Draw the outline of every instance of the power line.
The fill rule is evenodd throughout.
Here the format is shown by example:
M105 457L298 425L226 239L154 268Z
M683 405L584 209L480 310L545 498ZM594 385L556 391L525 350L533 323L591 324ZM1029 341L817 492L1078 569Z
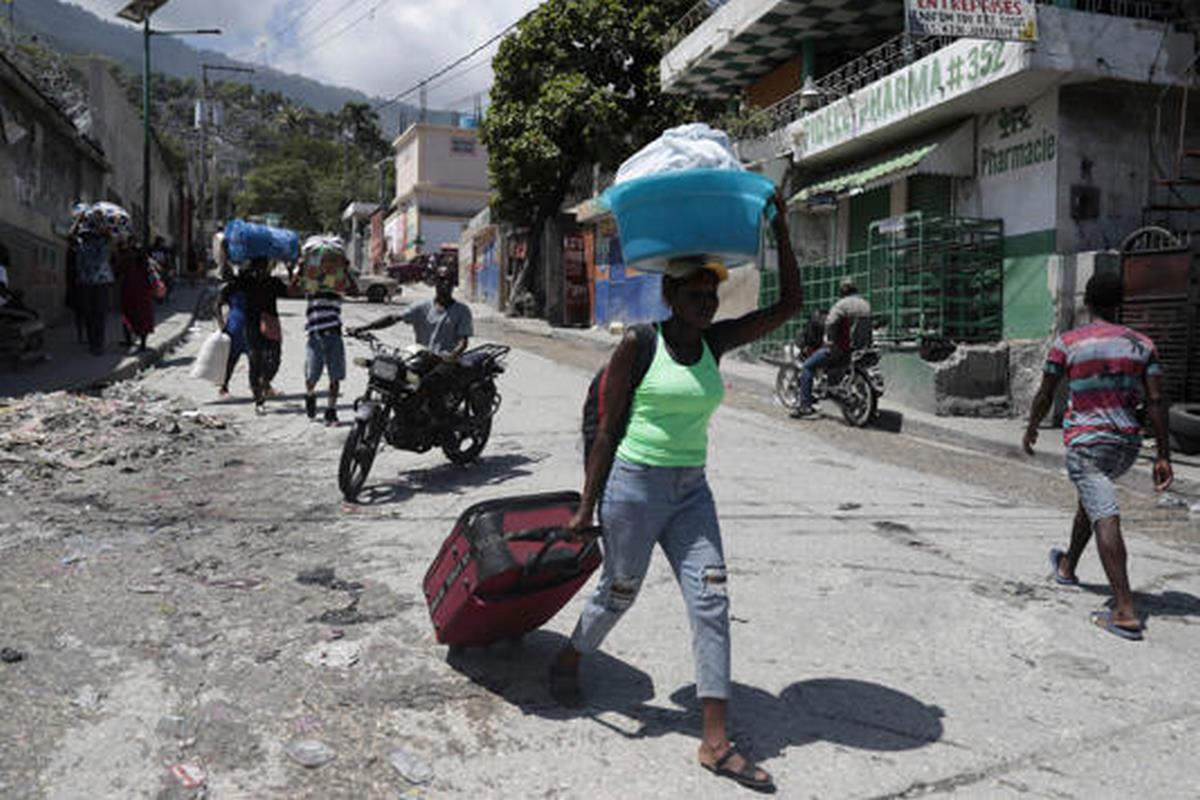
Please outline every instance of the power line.
M294 47L299 46L308 36L315 36L322 32L327 24L349 11L354 5L367 0L347 0L342 5L315 24L311 33L307 34L302 31L296 35L289 46ZM284 34L294 29L300 22L302 18L319 6L324 0L313 0L310 4L288 23L271 33L263 35L260 40L264 39L276 45L281 44L280 40ZM238 59L247 59L255 56L263 49L268 49L264 42L263 48L257 46L240 52L230 57Z
M374 106L374 111L379 111L397 102L402 98L427 86L429 82L449 72L461 64L469 60L492 44L504 37L507 33L516 27L525 17L515 21L463 56L435 72L408 88L394 95L387 100Z
M377 0L377 2L361 15L329 36L317 42L306 47L306 52L310 53L325 46L332 41L337 39L350 30L369 17L373 16L377 10L391 0Z
M439 90L460 80L471 73L484 67L490 66L490 61L480 61L478 63L466 68L435 83L427 86L427 90L431 92ZM459 103L473 98L474 93L471 94L454 102ZM454 107L452 103L450 107Z
M316 8L323 0L311 0L313 1L298 14L287 24L282 28L276 31L273 38L281 37L284 34L295 28L303 18Z

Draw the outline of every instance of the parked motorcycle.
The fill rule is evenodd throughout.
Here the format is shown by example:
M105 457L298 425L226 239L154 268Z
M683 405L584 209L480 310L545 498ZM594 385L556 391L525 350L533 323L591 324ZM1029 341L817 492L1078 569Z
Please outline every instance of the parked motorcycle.
M855 350L842 361L836 361L818 370L814 376L813 397L816 401L828 399L838 404L847 423L854 427L865 427L878 417L878 402L884 391L879 350L872 346ZM765 359L779 367L775 385L775 397L786 409L793 410L800 406L800 374L803 363L813 353L813 348L805 348L793 343L784 347L784 359Z
M354 423L344 445L339 466L339 488L347 501L354 501L364 485L381 442L403 450L424 452L437 445L452 463L467 464L479 457L490 435L492 419L501 404L494 379L505 370L503 360L511 348L502 345L484 344L463 353L455 364L446 363L424 347L414 346L401 350L384 344L367 331L354 336L368 343L373 354L368 358L355 358L355 363L369 370L367 391L355 401Z
M7 286L0 284L0 358L6 358L17 364L36 361L42 359L45 343L45 326L37 312L25 306L20 292L9 290Z

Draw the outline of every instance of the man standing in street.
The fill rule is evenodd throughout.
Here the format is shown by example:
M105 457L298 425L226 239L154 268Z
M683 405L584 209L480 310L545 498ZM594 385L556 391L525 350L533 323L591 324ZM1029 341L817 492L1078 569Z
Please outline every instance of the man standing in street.
M813 384L815 371L833 361L847 358L854 348L864 346L870 342L858 341L870 334L871 307L867 300L860 295L853 278L847 276L841 280L839 288L840 299L833 305L825 319L825 342L802 365L800 377L800 405L790 413L794 417L805 417L813 414Z
M1079 494L1069 550L1050 549L1054 580L1060 585L1078 585L1075 568L1094 531L1102 565L1114 594L1114 608L1093 612L1090 619L1106 631L1129 640L1143 639L1142 625L1135 611L1126 567L1127 555L1121 532L1118 500L1114 480L1133 467L1141 446L1141 425L1135 411L1143 398L1158 448L1152 474L1156 490L1166 490L1173 480L1160 367L1154 344L1149 337L1114 322L1121 299L1120 275L1107 273L1092 276L1085 289L1085 301L1094 322L1059 335L1049 351L1041 385L1035 396L1023 440L1024 450L1032 456L1040 422L1051 407L1056 388L1064 376L1068 379L1070 399L1063 423L1067 471Z
M398 314L391 314L352 330L351 334L388 327L402 321L412 325L417 343L428 348L445 361L453 361L467 349L469 337L473 335L473 319L469 307L455 300L453 294L456 276L450 266L442 264L435 271L435 298L419 303Z

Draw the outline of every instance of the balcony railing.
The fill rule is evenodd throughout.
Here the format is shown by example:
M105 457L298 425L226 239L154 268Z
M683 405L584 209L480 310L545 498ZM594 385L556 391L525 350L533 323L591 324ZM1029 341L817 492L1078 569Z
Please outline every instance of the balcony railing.
M721 122L735 139L752 139L763 138L797 120L805 113L818 109L880 80L910 64L954 42L956 37L919 36L901 33L835 69L814 82L815 89L805 101L801 89L765 108L747 109ZM1179 4L1174 0L1037 0L1038 4L1067 8L1094 13L1167 22L1179 22Z
M662 52L667 53L672 49L689 34L701 25L716 9L725 4L729 0L700 0L692 7L675 23L668 30L661 38Z

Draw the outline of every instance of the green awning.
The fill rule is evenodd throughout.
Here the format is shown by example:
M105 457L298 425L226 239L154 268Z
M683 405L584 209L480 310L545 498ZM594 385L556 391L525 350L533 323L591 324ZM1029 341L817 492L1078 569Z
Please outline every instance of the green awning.
M923 146L856 171L845 174L816 183L804 188L789 200L789 204L805 203L811 198L824 194L842 195L858 190L864 190L905 177L916 169L923 159L939 146L935 143Z
M970 122L964 122L905 150L891 152L878 161L807 186L789 200L789 204L805 204L822 195L843 196L857 193L895 182L914 174L925 174L958 177L971 177L974 173L974 128Z

